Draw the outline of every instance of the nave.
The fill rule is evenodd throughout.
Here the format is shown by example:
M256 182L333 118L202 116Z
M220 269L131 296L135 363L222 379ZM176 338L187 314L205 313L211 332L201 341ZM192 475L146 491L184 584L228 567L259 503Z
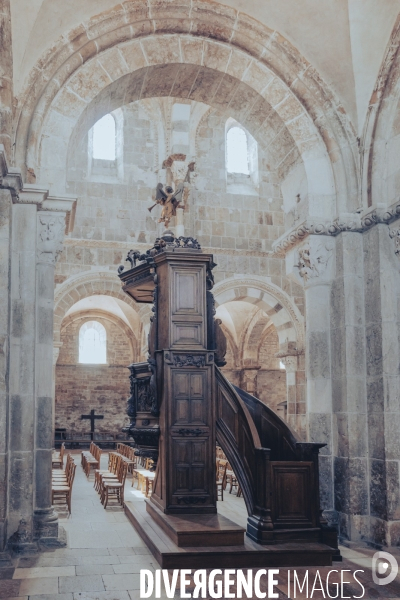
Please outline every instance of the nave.
M80 451L70 451L77 466L72 497L71 516L63 506L58 507L61 526L66 530L68 547L42 553L34 557L21 557L13 560L13 566L0 567L0 598L10 600L139 600L139 569L159 569L160 567L126 517L122 508L113 503L104 509L94 488L94 472L87 478L80 464ZM364 569L366 573L357 575L366 589L364 599L387 598L400 600L400 576L389 586L381 587L372 583L371 572L371 560L374 550L366 547L354 547L350 549L342 546L340 550L344 560L338 568L344 570ZM243 499L233 494L225 493L223 501L218 501L218 512L245 527L247 517ZM131 475L125 481L125 500L137 503L144 502L144 495L131 485ZM280 569L278 590L280 599L287 599L287 569ZM349 584L344 586L345 596L360 595L360 587ZM106 470L108 465L108 455L105 451L101 457L101 468ZM320 567L322 581L332 567ZM309 567L309 576L312 581L317 569ZM325 597L317 590L312 597L318 600ZM307 596L297 591L296 598L303 600ZM303 577L306 569L301 568L296 571ZM179 588L174 597L180 598ZM400 560L400 551L396 558Z

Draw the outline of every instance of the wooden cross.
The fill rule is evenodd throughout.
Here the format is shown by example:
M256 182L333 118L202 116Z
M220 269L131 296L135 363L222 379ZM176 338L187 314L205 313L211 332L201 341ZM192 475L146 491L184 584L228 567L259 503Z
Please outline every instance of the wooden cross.
M96 410L92 409L89 415L81 415L81 419L90 419L91 423L91 432L90 430L91 436L91 440L93 441L95 426L95 420L98 419L103 419L105 415L94 415L95 411Z

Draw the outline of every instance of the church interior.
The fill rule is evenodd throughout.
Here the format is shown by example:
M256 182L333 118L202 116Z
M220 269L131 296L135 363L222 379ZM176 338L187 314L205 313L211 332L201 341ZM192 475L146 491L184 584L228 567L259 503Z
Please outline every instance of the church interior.
M373 552L384 549L400 558L400 143L400 0L284 0L127 0L116 3L106 0L0 0L0 383L0 599L139 600L139 571L145 568L261 568L262 564L328 570L365 568L363 583L372 598L381 596L370 575ZM400 597L398 576L382 597ZM279 598L290 598L280 580ZM210 530L220 541L208 546ZM353 580L346 591L357 593Z

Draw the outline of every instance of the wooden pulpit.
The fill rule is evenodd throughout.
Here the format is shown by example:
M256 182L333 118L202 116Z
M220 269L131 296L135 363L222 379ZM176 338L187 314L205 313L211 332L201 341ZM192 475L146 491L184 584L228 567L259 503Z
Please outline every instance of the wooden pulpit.
M265 545L278 544L273 564L331 564L337 535L324 524L319 507L318 450L325 444L307 444L300 442L284 422L260 401L236 388L227 381L218 367L223 365L226 344L215 313L212 293L214 264L212 255L202 252L197 241L191 238L177 238L167 230L146 253L131 252L127 255L132 268L126 271L120 266L119 275L125 292L137 301L153 304L149 341L149 358L147 363L131 365L131 396L128 401L129 427L125 429L136 442L138 454L152 458L157 465L151 498L146 501L146 510L136 506L128 508L129 516L161 564L167 568L194 564L203 567L216 566L213 547L218 547L221 554L217 564L236 567L264 565L270 551L262 550ZM217 440L228 458L242 490L248 514L247 537L243 528L217 513L216 466L216 444ZM293 541L301 545L293 563ZM185 558L175 549L188 548ZM165 543L165 534L172 541L173 547ZM308 545L306 555L302 549L305 541ZM196 563L190 562L197 551ZM156 543L148 531L158 539Z

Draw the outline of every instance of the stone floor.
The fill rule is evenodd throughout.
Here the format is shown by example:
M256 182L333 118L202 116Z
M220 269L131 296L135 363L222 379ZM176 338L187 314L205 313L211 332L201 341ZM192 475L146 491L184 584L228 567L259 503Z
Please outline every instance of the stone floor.
M68 518L64 512L60 511L60 522L67 532L69 547L31 557L16 558L14 566L0 569L0 599L23 600L139 600L139 571L144 568L153 570L160 568L125 516L121 508L114 507L104 510L93 487L93 481L85 478L79 463L79 456L76 456L77 468L73 491L72 516ZM374 550L367 548L341 548L343 563L334 563L332 568L319 568L322 582L331 569L355 571L360 568L365 572L357 574L366 591L362 597L361 587L353 582L344 585L343 595L335 596L335 586L331 584L329 590L331 597L391 598L400 600L400 576L389 586L379 586L372 583L371 562ZM219 511L242 525L246 523L246 514L243 500L226 492L223 503L219 501ZM288 569L280 569L278 580L279 598L289 598L287 586ZM132 487L130 481L126 485L126 500L143 502L143 495ZM295 597L300 600L309 597L317 599L329 597L325 588L325 593L315 590L312 596L297 592ZM310 568L309 572L310 592L317 572L317 568ZM301 581L304 577L305 569L301 568L296 570ZM102 456L102 467L107 465L107 455ZM393 551L397 558L400 563L400 551ZM346 573L348 582L353 578ZM174 598L180 598L179 591Z

